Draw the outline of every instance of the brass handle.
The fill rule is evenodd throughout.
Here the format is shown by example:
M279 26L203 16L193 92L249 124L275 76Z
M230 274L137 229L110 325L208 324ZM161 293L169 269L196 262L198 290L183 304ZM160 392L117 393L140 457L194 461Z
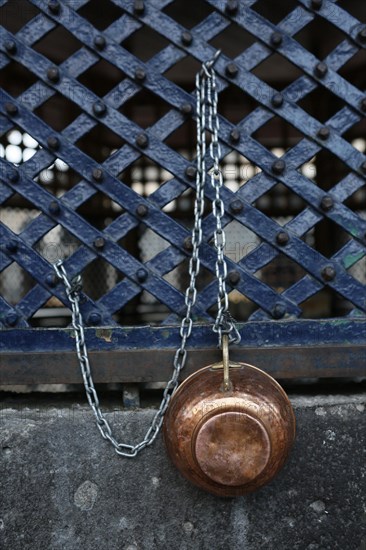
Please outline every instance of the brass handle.
M229 391L231 386L230 382L229 363L229 338L228 334L223 334L222 337L223 362L223 368L224 380L223 387L224 391Z

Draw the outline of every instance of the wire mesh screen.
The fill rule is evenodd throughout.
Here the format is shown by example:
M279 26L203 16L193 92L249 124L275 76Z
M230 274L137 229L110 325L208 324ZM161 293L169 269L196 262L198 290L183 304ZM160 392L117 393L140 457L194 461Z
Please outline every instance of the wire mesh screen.
M321 0L259 1L197 0L192 8L185 1L157 0L149 2L123 0L89 1L1 0L0 77L2 86L0 107L1 285L1 322L7 327L58 326L68 323L68 303L61 284L57 282L51 264L61 258L70 277L83 274L82 312L87 324L175 323L184 312L184 290L187 285L195 183L195 73L219 48L223 51L215 66L218 78L225 213L224 222L227 234L226 254L232 314L239 320L365 316L366 307L366 175L365 138L366 32L362 2ZM214 316L217 291L215 277L214 220L209 208L213 193L208 180L203 228L202 263L195 320L208 321Z

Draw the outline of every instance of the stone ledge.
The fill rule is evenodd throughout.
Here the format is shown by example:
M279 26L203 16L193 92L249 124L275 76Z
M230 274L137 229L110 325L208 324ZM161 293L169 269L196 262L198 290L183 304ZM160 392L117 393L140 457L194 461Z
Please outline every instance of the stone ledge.
M135 460L121 459L101 437L88 407L61 405L37 407L36 402L4 403L1 412L1 501L0 540L4 549L123 550L177 549L238 550L276 549L287 550L333 550L337 549L366 550L366 516L365 395L355 394L346 396L297 396L292 399L297 417L297 439L288 463L278 477L269 485L256 493L235 499L221 499L205 493L192 486L181 477L170 463L160 438ZM117 435L124 440L138 440L144 433L154 412L151 408L135 411L115 411L107 413Z

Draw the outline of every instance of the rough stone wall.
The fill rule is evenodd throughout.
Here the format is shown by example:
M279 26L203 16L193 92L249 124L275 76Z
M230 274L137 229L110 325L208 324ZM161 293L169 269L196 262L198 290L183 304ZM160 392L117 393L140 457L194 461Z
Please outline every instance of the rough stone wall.
M366 500L365 411L366 397L360 394L348 396L293 397L297 421L297 439L289 461L278 477L269 485L256 493L235 499L217 498L192 486L181 477L170 463L160 438L135 460L121 459L100 436L88 407L84 405L57 404L40 406L30 400L20 406L16 401L4 403L1 412L1 486L0 539L3 550L49 549L56 550L148 550L152 549L251 550L263 549L300 550L366 550ZM153 413L151 409L109 413L116 432L127 440L137 440L144 432Z

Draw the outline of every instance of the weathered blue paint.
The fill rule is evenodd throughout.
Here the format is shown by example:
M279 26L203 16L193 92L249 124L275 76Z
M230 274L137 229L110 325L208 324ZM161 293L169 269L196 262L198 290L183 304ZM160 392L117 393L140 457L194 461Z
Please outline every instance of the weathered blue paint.
M266 321L239 324L238 328L242 337L241 344L234 349L242 349L254 347L280 347L324 344L325 345L366 345L364 319L351 319L341 318L337 319L315 321L310 320ZM85 329L89 351L115 351L147 349L173 350L178 347L180 339L178 326L147 327L94 327ZM0 332L0 352L11 352L15 350L26 353L36 350L40 352L64 351L69 352L74 350L75 343L72 329L57 329L49 328L45 339L45 329L6 329ZM189 349L205 347L217 347L217 338L213 332L211 325L203 324L197 324L189 341Z
M97 257L103 258L126 277L96 302L85 295L81 313L87 318L93 313L99 314L100 324L111 327L113 338L109 343L87 331L91 349L100 350L141 347L162 348L176 347L178 340L178 329L117 328L112 316L145 288L172 312L166 323L184 312L184 295L163 278L189 255L183 244L190 232L163 211L163 207L195 184L185 175L189 162L164 141L187 120L179 110L184 102L195 106L195 97L164 76L165 72L189 54L201 63L211 57L216 49L209 43L233 21L258 39L234 60L222 54L216 64L219 90L235 85L258 102L259 106L235 126L220 116L222 156L235 149L263 170L234 193L225 187L222 194L227 209L223 224L236 220L259 235L261 244L237 263L228 258L228 268L241 274L237 289L259 306L248 324L241 327L244 346L274 346L361 343L366 331L366 308L365 287L346 271L366 254L366 221L347 207L344 201L364 185L366 157L342 136L362 119L364 94L337 72L364 46L359 37L362 24L333 1L323 0L321 10L314 10L310 0L303 0L276 26L252 9L253 0L240 1L238 11L229 16L222 0L206 0L214 11L191 30L192 43L186 47L180 40L184 27L161 10L171 1L146 2L144 14L136 15L133 0L112 0L124 13L105 30L96 29L77 12L87 0L62 1L59 13L51 13L45 0L29 0L41 11L15 35L0 27L0 70L13 59L33 72L38 81L15 99L3 90L0 96L0 134L7 132L15 123L34 137L43 146L30 160L17 168L2 160L0 164L0 202L5 201L16 192L37 206L42 214L17 235L1 224L0 271L16 261L38 282L15 307L0 298L0 324L6 328L4 350L43 351L54 349L69 351L72 344L68 331L23 329L36 311L53 295L68 304L62 285L52 285L52 266L32 248L52 228L60 224L83 244L64 264L71 276L78 274ZM281 55L301 69L302 75L281 92L285 101L275 108L270 100L276 91L251 71L272 54L271 34L276 31L282 35L282 41L276 48ZM276 115L282 118L303 133L303 139L283 155L285 170L276 176L271 168L276 157L251 135ZM138 146L135 139L143 130L119 111L124 103L140 92L144 87L169 105L170 111L145 131L149 141L146 150ZM321 289L327 284L354 305L350 317L339 321L295 321L301 314L301 304ZM280 181L306 202L306 208L283 227L254 207L252 203ZM174 176L145 200L117 177L143 154L169 171ZM138 203L149 208L143 223L169 242L169 247L144 264L131 255L117 243L141 222L135 210ZM49 82L46 71L54 64L31 47L59 24L64 25L82 46L59 66L59 82ZM346 38L323 60L316 58L293 37L316 17L324 18L343 32ZM326 192L300 173L300 167L322 149L328 149L348 167L350 173ZM126 143L100 166L75 144L100 122L122 137ZM303 268L307 274L284 292L278 293L255 276L256 272L282 253ZM303 236L326 216L352 237L338 252L328 259L303 241ZM58 200L34 181L37 174L52 163L56 155L82 176L82 180ZM57 92L78 105L82 112L62 133L56 132L33 113ZM76 79L99 59L105 59L128 76L100 99ZM102 231L95 228L75 211L100 190L123 207L124 212ZM165 37L170 43L145 63L120 44L144 24ZM297 103L320 85L342 100L343 107L323 124L310 115ZM214 232L212 215L203 221L202 265L214 274L215 253L208 243ZM211 282L199 293L195 313L202 320L210 320L209 310L216 300L216 282ZM215 346L215 339L208 327L198 327L192 332L191 347ZM276 240L277 233L285 228L291 238L286 246L280 246ZM232 213L228 206L235 199L240 199L245 207L240 213ZM319 204L326 194L332 197L335 205L327 212ZM104 174L102 187L92 179L92 170L100 167ZM321 271L329 265L335 269L335 279L325 281ZM233 60L239 72L234 78L227 76L226 67ZM316 76L315 68L321 60L328 68L323 77ZM324 125L330 129L330 136L323 141L316 134ZM104 36L106 47L99 51L94 44L95 36ZM275 311L285 317L285 322L257 322L273 318ZM58 138L57 152L49 148L47 139L52 136ZM135 79L136 68L144 69L146 76L143 83ZM16 52L10 54L4 46L10 39L17 45ZM234 144L229 136L236 127L240 132L240 140ZM92 107L100 103L107 109L101 118ZM143 267L148 275L145 281L139 281L135 274ZM106 241L103 249L96 249L93 243L100 236ZM9 115L8 103L16 104L17 112ZM205 195L212 200L213 192L208 184Z

